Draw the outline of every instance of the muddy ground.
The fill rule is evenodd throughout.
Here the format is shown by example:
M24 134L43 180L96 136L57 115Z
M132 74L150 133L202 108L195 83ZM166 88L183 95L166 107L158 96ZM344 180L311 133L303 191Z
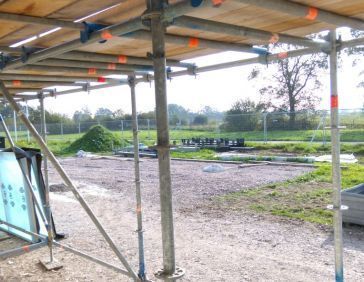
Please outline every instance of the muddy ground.
M307 172L309 168L264 166L239 169L237 165L231 164L223 165L226 171L218 173L206 173L201 170L208 164L196 162L172 161L172 172L174 197L176 256L177 264L187 270L183 281L333 281L334 273L332 232L326 228L311 224L269 216L257 215L249 211L227 212L211 208L211 197L246 188L288 179ZM129 160L87 159L66 158L61 160L62 165L75 181L91 207L127 257L134 269L137 269L137 247L134 186L133 181L133 162ZM39 259L47 256L47 248L18 257L1 261L0 281L130 281L124 276L59 249L54 252L58 260L64 265L64 269L54 272L44 272L37 263ZM107 248L106 244L70 192L51 192L51 197L57 230L67 233L70 237L62 242L71 245L114 264L119 263ZM142 175L145 251L148 275L152 276L153 272L162 267L157 160L143 159L141 163ZM345 274L347 281L362 281L364 277L364 234L363 229L356 227L345 228ZM51 169L50 182L56 184L62 183L60 177Z

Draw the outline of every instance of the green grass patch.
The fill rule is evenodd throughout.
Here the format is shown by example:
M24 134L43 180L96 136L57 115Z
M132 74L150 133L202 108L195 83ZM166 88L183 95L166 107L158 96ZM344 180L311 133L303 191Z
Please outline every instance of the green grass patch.
M71 152L65 152L66 148L73 142L69 140L49 140L47 143L48 146L53 153L58 156L66 156L71 155ZM39 149L39 147L37 143L33 141L29 142L22 140L15 143L18 147L33 148ZM7 146L9 146L8 143Z
M221 208L236 210L242 210L247 208L255 212L264 213L268 213L277 216L281 216L325 225L332 224L332 212L325 207L332 202L331 165L324 165L320 165L313 171L289 181L267 185L263 187L253 188L232 193L222 196L214 198L213 204ZM342 185L343 189L347 189L359 184L364 183L364 165L352 164L342 170Z
M183 152L171 151L171 157L174 158L193 159L211 160L215 160L218 158L214 156L216 153L212 150L207 149L203 149L196 152Z
M304 154L331 154L331 148L330 143L324 146L321 144L305 142L295 143L268 143L266 144L254 142L248 142L247 145L253 147L258 150L265 151L278 152ZM343 143L341 146L341 153L360 155L364 155L364 144L352 144Z

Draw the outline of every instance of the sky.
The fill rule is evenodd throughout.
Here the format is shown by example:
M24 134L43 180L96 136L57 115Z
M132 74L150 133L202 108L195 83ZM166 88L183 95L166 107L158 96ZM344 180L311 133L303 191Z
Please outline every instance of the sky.
M174 78L167 83L168 103L178 104L192 111L197 112L205 106L209 106L220 111L227 111L236 100L249 98L257 102L261 99L258 89L268 82L257 79L249 81L248 76L254 65L253 65L203 73L196 76L187 76ZM74 112L87 106L94 114L99 107L108 108L113 111L121 108L126 114L131 112L129 86L116 87L93 91L88 94L84 92L45 99L46 110L57 112L72 116ZM338 72L339 104L340 109L354 109L364 107L364 88L357 88L358 84L364 76L359 77L359 73L363 70L362 63L353 68L351 59L343 54L343 63ZM154 83L141 83L136 86L137 100L137 112L143 112L155 109L154 90ZM251 55L235 52L223 52L221 53L202 57L186 61L194 63L198 66L210 65L222 62L238 60L251 57ZM318 94L322 99L318 109L329 109L329 74L326 70L322 75L321 80L323 86ZM33 101L28 104L34 107L38 105L37 101ZM273 67L268 65L267 72L273 72Z

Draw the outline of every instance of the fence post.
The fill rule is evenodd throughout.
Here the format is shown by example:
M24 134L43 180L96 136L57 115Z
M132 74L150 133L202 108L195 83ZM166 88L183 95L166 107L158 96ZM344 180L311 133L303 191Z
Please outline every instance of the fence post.
M61 134L63 138L64 133L63 126L63 122L61 122Z
M263 128L264 140L264 144L267 144L267 113L263 113Z
M124 122L125 121L121 120L121 134L123 140L124 132Z
M28 104L26 101L26 117L29 118L29 113ZM30 143L30 133L28 129L27 132L27 143Z
M323 115L323 124L322 122L323 126L323 146L326 146L326 118L327 112L328 111L324 110Z
M150 119L147 119L147 125L148 139L151 139L150 132Z
M15 111L13 111L13 126L14 132L15 142L19 141L18 140L17 129L17 116Z

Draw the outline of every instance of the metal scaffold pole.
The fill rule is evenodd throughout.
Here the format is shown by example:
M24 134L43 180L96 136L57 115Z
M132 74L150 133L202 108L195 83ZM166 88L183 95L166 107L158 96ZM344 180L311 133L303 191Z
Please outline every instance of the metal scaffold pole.
M13 111L13 121L14 137L16 143L18 141L17 126L17 116L15 111Z
M267 113L263 113L263 133L264 137L263 138L264 140L264 144L267 144Z
M134 150L134 160L135 178L136 198L137 228L138 240L139 262L139 268L138 275L140 279L144 281L146 278L145 266L144 249L144 244L142 220L142 209L141 190L140 169L139 148L138 125L136 103L135 86L136 88L135 80L135 76L129 76L129 85L131 93L132 117L133 142Z
M165 38L165 25L163 21L163 10L168 1L158 0L156 1L147 1L147 5L148 9L145 18L149 20L152 34L152 39L154 70L155 89L156 111L157 133L157 145L159 169L160 193L161 219L163 250L163 268L155 273L156 277L168 281L172 281L184 275L183 269L177 268L175 262L174 228L173 221L172 194L170 158L169 129L168 121L167 98L166 75Z
M50 257L49 258L49 262L45 261L42 263L50 265L54 262L53 247L53 240L54 236L53 231L51 211L50 202L50 196L48 172L48 160L46 155L43 151L43 170L44 174L45 194L45 211L48 224L47 227L48 240L49 252ZM41 133L44 143L47 144L46 131L47 133L46 124L46 119L43 93L40 93L39 96L40 109L41 119Z
M337 70L337 46L336 31L332 30L330 33L330 41L331 45L330 56L330 78L331 100L331 129L332 163L333 200L333 204L332 208L334 213L334 235L335 257L335 278L337 282L340 282L344 280L343 267L343 239L342 216L341 195L341 179L340 156L340 141L339 122L338 99Z
M26 109L26 115L28 119L29 117L29 110L27 100L25 105ZM27 142L30 143L30 134L28 129L27 132Z

